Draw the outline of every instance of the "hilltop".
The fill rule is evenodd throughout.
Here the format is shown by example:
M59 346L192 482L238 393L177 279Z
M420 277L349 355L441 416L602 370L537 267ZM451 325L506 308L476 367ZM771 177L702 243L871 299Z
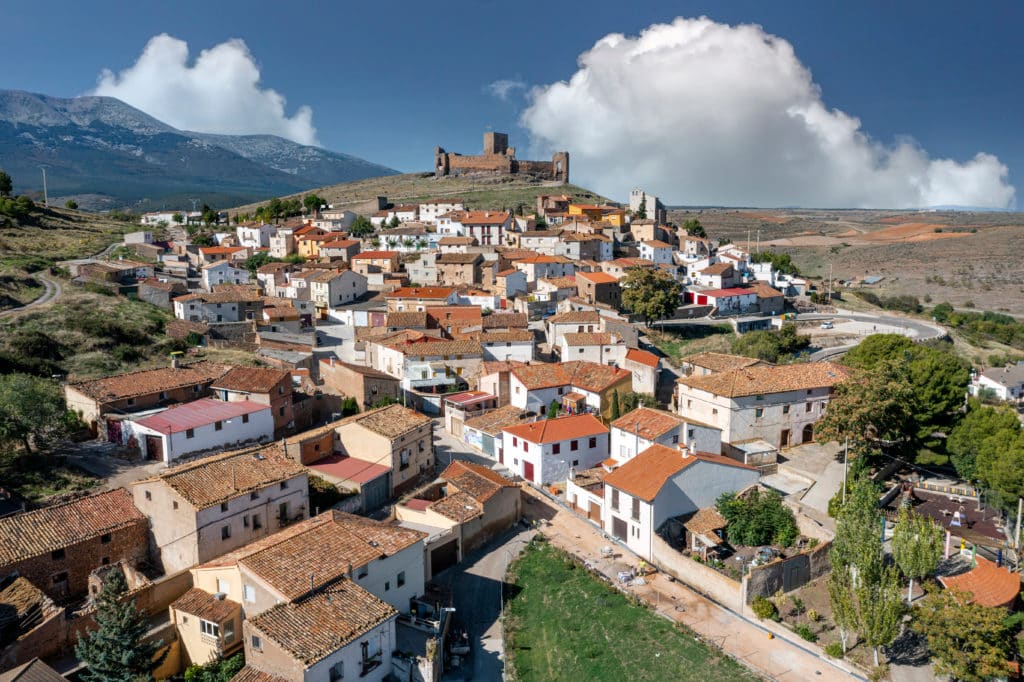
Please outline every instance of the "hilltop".
M307 187L391 174L397 171L353 156L301 144L271 135L217 135L178 130L115 98L90 96L66 99L19 91L0 90L0 156L5 170L13 176L16 193L42 192L41 164L47 166L47 185L52 204L73 197L83 209L98 210L130 206L139 211L184 207L192 197L213 206L223 206L301 190Z
M304 193L313 192L337 208L342 208L366 215L376 212L376 196L386 196L391 203L410 203L443 197L463 198L472 208L514 209L520 204L524 204L527 213L531 212L537 196L543 194L569 194L582 201L596 203L608 200L588 189L571 184L536 180L527 175L471 176L452 176L436 178L433 173L415 173L374 178L316 188L280 198L301 198ZM236 207L229 213L251 213L265 201Z

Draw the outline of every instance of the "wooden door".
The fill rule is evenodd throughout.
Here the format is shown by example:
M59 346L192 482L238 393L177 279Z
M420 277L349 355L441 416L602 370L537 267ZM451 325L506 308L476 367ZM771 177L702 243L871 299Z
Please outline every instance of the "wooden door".
M588 517L590 520L600 522L601 518L601 512L600 505L594 501L590 501L589 506Z
M161 438L153 435L145 435L146 456L147 460L159 461L163 460L163 443Z
M538 482L535 480L534 467L533 463L524 461L523 466L524 474L524 478L532 482Z

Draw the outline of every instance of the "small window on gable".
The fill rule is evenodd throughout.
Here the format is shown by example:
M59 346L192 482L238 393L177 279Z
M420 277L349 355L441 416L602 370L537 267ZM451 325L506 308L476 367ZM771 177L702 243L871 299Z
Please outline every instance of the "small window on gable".
M220 511L225 512L229 510L229 503L227 502L222 502L220 505Z
M101 536L100 538L101 544L107 544L111 542L111 536L110 532L102 535Z
M152 500L152 496L151 492L147 490L146 492L145 490L145 499L148 500Z
M249 415L247 414L243 414L242 417L242 423L248 423L249 421Z
M51 559L55 561L62 560L65 558L65 549L58 549L51 552Z

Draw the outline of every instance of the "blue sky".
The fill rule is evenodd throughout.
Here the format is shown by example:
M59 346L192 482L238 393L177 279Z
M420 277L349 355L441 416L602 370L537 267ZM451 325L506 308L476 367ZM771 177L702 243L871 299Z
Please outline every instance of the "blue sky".
M524 157L532 140L539 149L562 145L551 134L567 137L582 149L579 167L585 178L620 193L625 179L601 175L608 160L573 135L558 132L586 127L588 121L570 117L556 100L539 107L529 131L519 124L529 103L525 89L513 89L506 101L491 94L487 85L502 78L542 86L568 79L577 71L577 59L609 32L635 36L649 26L704 15L721 25L755 24L792 45L797 61L811 73L825 107L860 119L860 131L888 148L909 136L932 158L968 163L977 152L991 153L1010 169L1002 184L1014 185L1024 172L1024 141L1020 124L1024 93L1017 83L1024 61L1020 36L1024 5L1013 2L968 3L932 2L765 3L631 2L600 0L585 3L413 2L336 3L202 2L26 2L5 0L0 11L4 19L4 54L14 55L0 77L0 86L68 97L91 91L102 69L118 72L132 66L152 37L164 32L187 43L192 56L234 37L244 40L259 66L261 85L287 97L286 115L293 116L301 105L310 106L319 144L407 171L428 170L434 144L466 153L476 152L485 127L509 131ZM853 205L864 200L830 190L804 195L773 187L766 195L741 186L736 195L707 189L687 191L696 184L691 174L655 186L669 201L782 204L791 198L801 204L814 204L816 196ZM639 173L647 184L660 181L665 165ZM685 86L664 102L683 101L691 90ZM629 136L630 130L618 126L606 133ZM960 196L935 190L926 197ZM880 203L904 201L905 193ZM719 186L729 178L723 168ZM644 157L630 162L643 167Z

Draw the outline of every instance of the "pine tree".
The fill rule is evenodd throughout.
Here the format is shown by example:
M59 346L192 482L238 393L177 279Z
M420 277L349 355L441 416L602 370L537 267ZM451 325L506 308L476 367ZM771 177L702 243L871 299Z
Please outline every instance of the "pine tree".
M553 419L558 417L559 411L559 404L557 400L553 399L549 405L547 411L547 419Z
M75 655L88 666L82 677L87 682L135 682L154 679L152 673L163 661L167 654L166 649L160 657L156 655L163 647L163 641L149 642L142 641L149 627L145 616L136 609L134 600L125 601L121 598L127 591L127 586L123 573L119 570L112 570L107 576L96 602L95 618L98 628L82 637L75 646Z
M610 418L611 422L617 420L620 416L620 407L618 390L614 388L611 394Z

